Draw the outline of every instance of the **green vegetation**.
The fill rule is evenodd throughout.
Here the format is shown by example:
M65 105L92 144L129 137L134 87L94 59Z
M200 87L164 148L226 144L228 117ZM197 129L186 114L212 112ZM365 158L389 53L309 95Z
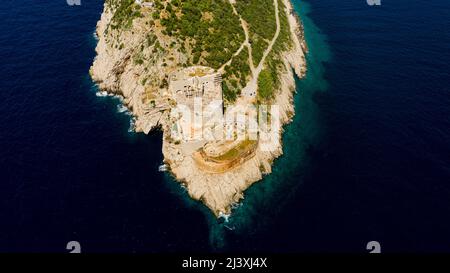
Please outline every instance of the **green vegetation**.
M153 33L149 33L148 35L147 33L146 40L146 46L149 47L153 45L154 45L157 40L156 34L155 36Z
M267 40L271 40L275 34L276 28L275 12L275 8L273 4L273 0L237 0L236 3L236 9L243 19L249 23L250 31L255 34Z
M249 24L250 40L252 47L252 56L255 66L259 64L269 43L273 38L276 32L276 27L275 8L273 4L273 0L241 0L236 2L236 7L239 13L245 21ZM280 33L273 47L264 64L265 68L261 73L258 79L258 98L264 100L270 100L273 96L275 91L279 89L280 83L279 74L285 70L285 66L281 60L281 53L290 47L291 41L289 25L287 15L284 11L285 6L282 0L277 0L279 8L280 28Z
M272 40L276 31L276 27L275 8L273 4L273 0L240 0L236 2L236 8L238 12L247 23L249 24L250 40L252 46L253 56L252 55L255 66L260 62L264 52L268 45L268 41Z
M249 78L251 72L250 67L248 62L249 54L248 50L246 47L236 56L234 56L230 65L225 67L225 71L223 75L224 80L223 89L225 99L229 102L234 102L241 91L245 86Z
M190 57L186 65L204 65L217 69L227 62L232 59L231 65L225 68L223 90L225 99L230 102L234 102L242 89L245 85L250 75L250 68L248 62L248 50L246 47L238 56L233 56L245 39L245 36L238 17L234 13L231 5L228 0L172 0L165 3L158 1L156 5L157 10L153 13L158 15L160 22L164 29L166 35L176 38L181 45L180 50L185 53Z
M233 14L231 5L228 0L170 0L159 13L161 14L160 24L165 27L165 33L170 36L176 37L179 42L188 41L192 58L190 61L194 64L209 66L217 69L227 62L237 50L244 40L244 34L237 16Z
M224 99L229 102L233 102L235 101L237 97L237 93L232 89L228 86L231 84L227 82L223 82L222 87Z
M278 2L279 9L280 13L279 12L280 24L280 33L276 43L275 42L274 49L275 53L280 53L285 50L291 47L292 45L292 41L291 37L290 26L288 21L287 14L283 12L286 8L282 0L277 0Z
M252 46L252 57L254 65L257 66L263 57L265 51L269 44L267 41L262 39L261 37L257 35L253 35L253 36L250 40L250 42Z
M111 9L115 10L110 26L111 29L123 29L121 28L129 29L131 26L134 19L142 16L139 5L136 5L134 0L106 0L106 2Z
M222 155L217 157L212 158L213 160L218 161L231 161L239 158L243 156L247 153L250 153L255 147L258 141L246 139L240 143L235 147L231 149Z
M258 80L258 95L259 99L265 100L269 100L273 98L274 92L278 90L280 86L280 79L279 77L280 73L284 72L286 68L284 64L281 60L281 54L292 46L292 41L291 39L288 19L286 13L282 11L285 10L285 6L282 0L278 0L279 9L280 25L280 33L270 53L266 59L265 68L261 73Z
M136 65L142 65L144 62L144 58L142 53L141 52L133 56L133 63Z
M266 100L270 99L273 95L274 89L274 79L272 74L270 70L266 69L265 69L263 70L262 70L258 78L258 95L260 99Z
M169 67L175 63L174 55L163 55L172 50L176 50L188 56L187 60L179 66L203 65L218 69L231 59L231 64L224 68L223 81L223 91L225 100L232 103L238 97L250 78L249 50L246 46L237 56L233 56L244 41L245 36L238 16L233 13L233 8L228 0L154 0L155 5L153 9L143 9L132 0L105 0L108 6L114 13L108 30L119 30L115 34L118 38L120 31L131 28L134 19L145 16L144 23L152 27L140 46L140 50L136 50L132 57L135 65L143 65L146 72L160 57L165 56L162 65ZM237 11L248 24L252 51L252 59L255 66L261 61L264 53L276 32L276 21L273 0L237 0L235 6ZM279 74L287 69L281 59L281 54L291 46L291 40L288 20L284 5L282 0L278 0L281 27L280 34L264 64L264 69L258 79L258 99L263 100L270 100L280 85ZM162 27L161 31L168 40L157 36L154 27ZM124 43L117 39L115 48L124 49ZM162 87L167 86L166 82L158 80L158 85ZM161 43L169 45L167 49ZM144 80L144 85L150 81ZM149 52L144 50L150 48Z

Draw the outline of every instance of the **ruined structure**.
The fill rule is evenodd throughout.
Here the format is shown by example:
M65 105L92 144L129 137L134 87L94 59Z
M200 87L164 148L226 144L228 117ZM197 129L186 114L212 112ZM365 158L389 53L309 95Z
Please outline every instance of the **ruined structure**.
M177 108L173 111L172 116L176 122L175 135L172 136L178 140L183 142L204 138L204 131L212 128L208 128L206 124L210 123L212 127L218 124L222 122L223 109L222 88L222 77L220 73L211 68L200 66L192 66L179 71L172 74L169 79L169 93L176 102Z

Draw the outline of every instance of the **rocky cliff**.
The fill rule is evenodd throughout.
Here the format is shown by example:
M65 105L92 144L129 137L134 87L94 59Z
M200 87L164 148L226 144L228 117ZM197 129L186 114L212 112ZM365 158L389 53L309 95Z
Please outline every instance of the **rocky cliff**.
M165 160L175 178L185 185L191 197L205 203L217 216L230 213L232 204L242 199L244 191L252 184L262 179L263 175L271 173L272 162L283 153L281 141L274 143L271 150L263 149L258 144L252 156L247 157L239 164L222 173L214 173L206 172L195 163L192 154L206 143L201 141L185 145L172 141L170 129L173 122L170 118L170 110L176 103L171 98L168 88L169 76L180 68L195 65L204 65L223 72L224 78L224 106L229 107L245 99L242 90L252 87L259 91L262 87L259 80L261 71L266 70L271 72L273 81L271 94L265 97L258 94L251 103L268 103L279 106L281 125L289 123L294 114L293 95L295 91L294 73L302 78L306 70L305 53L307 49L304 39L301 22L293 10L289 0L268 0L269 5L259 12L272 14L272 32L258 30L265 27L251 14L254 7L235 1L221 0L215 1L199 0L196 6L189 5L192 1L156 1L144 6L129 0L107 0L100 20L97 25L98 44L96 49L97 55L90 71L93 79L102 90L123 96L124 102L136 118L136 131L146 133L156 128L163 130L163 152ZM221 45L212 44L218 38ZM218 16L227 15L226 20ZM230 25L223 28L225 23ZM204 10L198 8L199 4ZM201 36L196 32L202 32Z

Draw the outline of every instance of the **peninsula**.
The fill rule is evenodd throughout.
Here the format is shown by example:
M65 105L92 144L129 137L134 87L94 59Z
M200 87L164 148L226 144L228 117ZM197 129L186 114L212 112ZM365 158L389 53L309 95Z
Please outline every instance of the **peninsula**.
M217 216L230 214L232 205L240 201L246 189L265 175L270 174L273 161L282 154L282 126L290 122L294 114L293 95L295 91L294 73L299 77L303 77L306 70L305 54L307 50L302 25L289 0L105 0L104 9L96 30L98 38L97 55L89 73L101 90L122 96L125 104L134 115L136 132L148 133L156 129L163 131L163 144L162 151L165 161L176 180L184 184L191 197L204 203Z

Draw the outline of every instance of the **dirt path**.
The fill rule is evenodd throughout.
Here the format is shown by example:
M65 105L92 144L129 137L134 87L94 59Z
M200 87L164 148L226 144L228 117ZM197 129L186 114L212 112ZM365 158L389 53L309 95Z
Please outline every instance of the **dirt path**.
M238 50L233 54L233 57L239 55L246 45L249 51L249 57L248 61L251 69L252 77L251 79L243 89L241 95L244 101L252 100L256 97L257 85L258 78L264 66L265 60L272 50L274 45L278 38L280 33L281 28L280 24L279 9L278 0L273 1L275 9L276 27L276 31L273 38L264 52L263 57L256 68L252 57L252 48L250 42L248 27L247 23L241 16L237 11L235 7L235 0L229 0L233 10L233 13L239 16L240 22L245 34L245 39ZM218 70L223 73L225 67L231 64L233 58L232 58Z
M270 53L275 43L279 36L281 28L280 24L279 11L278 0L274 0L275 13L276 19L276 30L275 34L273 38L270 42L269 45L265 51L261 60L257 67L252 69L252 78L247 84L245 88L243 89L241 94L244 99L248 99L252 100L256 97L257 83L260 72L261 73L264 64L267 57Z
M252 73L254 69L255 69L252 57L252 49L249 40L249 34L247 22L243 19L237 11L234 5L236 1L232 0L229 0L233 10L233 13L239 17L242 29L243 29L245 35L245 39L238 50L233 54L233 57L239 55L244 48L245 47L247 47L249 51L249 59L248 59ZM219 72L223 72L225 67L231 64L233 58L231 58L228 62L223 65L219 70Z
M279 36L281 28L280 23L279 13L278 0L274 0L275 11L276 19L276 30L275 34L268 47L264 53L263 57L260 62L257 68L256 67L256 72L258 76L262 69L264 64L265 60L272 50L273 47L275 43Z

